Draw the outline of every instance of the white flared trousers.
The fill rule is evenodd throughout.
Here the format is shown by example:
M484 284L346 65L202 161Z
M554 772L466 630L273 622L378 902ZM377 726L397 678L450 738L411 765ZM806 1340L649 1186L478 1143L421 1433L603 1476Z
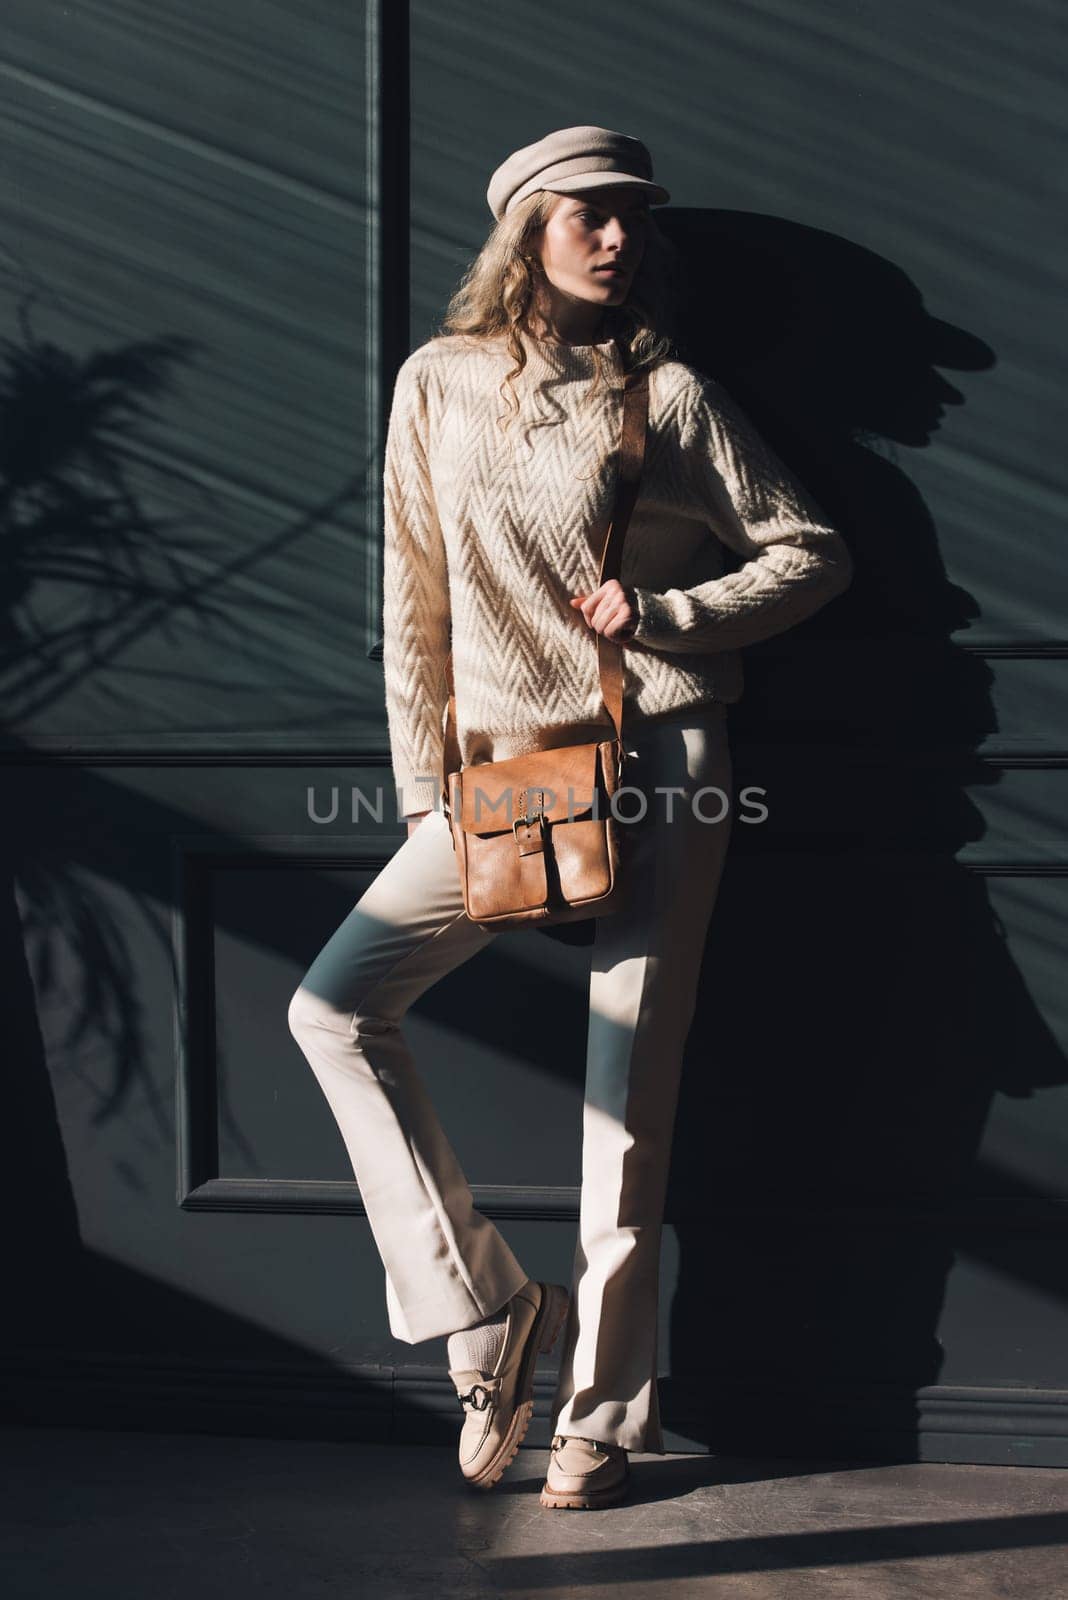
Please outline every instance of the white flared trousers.
M623 908L596 921L591 960L579 1227L551 1431L594 1438L633 1450L663 1453L656 1375L661 1230L683 1052L694 1010L707 929L719 885L734 813L726 706L717 704L624 724L624 785L634 791L620 801L622 854L629 894ZM289 1026L336 1116L386 1274L386 1298L392 1336L411 1344L456 1331L499 1309L529 1277L495 1224L474 1208L470 1188L421 1080L401 1026L407 1010L430 986L499 936L472 923L465 914L448 819L438 809L428 813L377 876L312 963L289 1004Z

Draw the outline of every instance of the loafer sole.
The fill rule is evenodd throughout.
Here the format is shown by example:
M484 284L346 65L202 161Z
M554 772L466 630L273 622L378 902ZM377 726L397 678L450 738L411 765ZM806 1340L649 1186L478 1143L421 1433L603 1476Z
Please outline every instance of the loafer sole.
M475 1475L467 1476L466 1481L475 1488L489 1489L497 1483L513 1460L526 1434L533 1412L533 1385L537 1355L551 1351L565 1321L571 1297L561 1285L543 1285L543 1296L524 1348L516 1384L517 1403L512 1418L496 1453Z
M592 1509L618 1503L626 1497L629 1489L629 1482L626 1480L600 1491L593 1490L568 1492L559 1492L543 1487L540 1493L540 1504L548 1508L571 1509Z

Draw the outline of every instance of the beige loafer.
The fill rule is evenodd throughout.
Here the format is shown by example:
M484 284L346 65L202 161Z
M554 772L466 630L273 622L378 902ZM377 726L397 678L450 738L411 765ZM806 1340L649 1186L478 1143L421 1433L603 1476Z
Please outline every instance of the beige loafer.
M562 1285L528 1281L509 1302L501 1353L492 1372L448 1369L460 1403L466 1414L459 1441L459 1463L464 1478L475 1487L489 1488L497 1483L514 1457L528 1429L533 1410L533 1387L537 1355L552 1349L569 1309L569 1293Z
M626 1449L616 1445L576 1436L555 1435L552 1440L547 1476L540 1495L540 1504L552 1508L589 1509L617 1503L625 1497L629 1488L629 1463Z

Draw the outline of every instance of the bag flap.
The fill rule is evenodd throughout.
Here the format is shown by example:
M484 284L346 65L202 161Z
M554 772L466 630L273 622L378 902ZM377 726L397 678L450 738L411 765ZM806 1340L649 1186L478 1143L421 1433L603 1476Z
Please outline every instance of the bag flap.
M615 740L549 749L498 762L474 764L453 775L454 792L459 795L459 819L464 831L483 835L511 831L513 823L525 814L543 813L550 823L574 821L591 814L596 793L603 790L601 749L611 757L615 749ZM603 797L597 815L604 816Z

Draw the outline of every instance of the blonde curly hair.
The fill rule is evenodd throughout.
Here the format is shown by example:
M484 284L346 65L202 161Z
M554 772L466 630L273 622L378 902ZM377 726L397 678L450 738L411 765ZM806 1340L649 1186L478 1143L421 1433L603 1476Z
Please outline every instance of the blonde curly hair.
M494 226L451 297L438 330L440 336L460 335L475 339L504 337L506 348L514 363L499 388L512 413L496 420L505 429L519 409L513 381L525 368L528 357L519 333L534 337L530 317L544 273L535 243L561 196L541 189L528 196ZM605 340L615 339L626 371L654 366L677 355L671 328L678 257L672 245L650 216L645 248L624 303L604 310ZM594 394L606 375L601 351L594 347L595 379L589 395Z

